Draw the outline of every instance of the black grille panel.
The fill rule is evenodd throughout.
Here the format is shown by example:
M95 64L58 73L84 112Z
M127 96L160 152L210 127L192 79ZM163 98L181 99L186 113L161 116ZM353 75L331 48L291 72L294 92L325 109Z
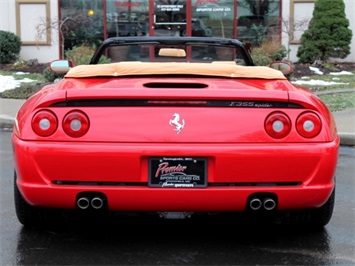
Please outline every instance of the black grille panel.
M75 186L116 186L120 187L129 186L142 186L147 187L149 183L145 182L114 182L96 181L98 182L92 181L63 181L57 180L51 182L55 185L66 185L66 186L70 185ZM299 186L303 183L301 182L247 182L239 182L235 183L208 183L208 187L264 187L279 186L277 187L283 186L281 187L288 186Z
M180 99L168 100L153 99L145 100L116 99L104 100L91 100L68 100L70 101L56 103L51 106L56 107L113 107L130 106L134 107L151 106L186 106L209 107L220 107L243 108L304 108L301 105L292 103L284 102L262 101L234 100L206 100L196 99L184 100Z

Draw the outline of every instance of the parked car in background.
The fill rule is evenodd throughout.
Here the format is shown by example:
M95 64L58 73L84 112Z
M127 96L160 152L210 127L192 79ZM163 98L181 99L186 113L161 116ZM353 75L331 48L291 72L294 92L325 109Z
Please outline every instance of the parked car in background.
M66 60L58 60L51 63L51 70L67 74L60 82L48 85L26 101L18 113L12 136L15 166L15 205L18 219L25 226L40 225L49 221L54 210L121 212L153 213L167 219L193 218L195 214L228 213L256 214L255 218L275 217L279 222L312 227L324 227L332 217L335 194L335 179L339 142L335 123L331 113L324 103L307 89L293 85L285 77L292 69L286 62L275 62L269 67L254 66L252 59L242 43L235 39L187 37L119 37L108 39L98 48L89 65L76 65ZM109 56L111 51L122 55L108 64L97 64L102 56ZM217 57L217 49L229 50L224 58Z

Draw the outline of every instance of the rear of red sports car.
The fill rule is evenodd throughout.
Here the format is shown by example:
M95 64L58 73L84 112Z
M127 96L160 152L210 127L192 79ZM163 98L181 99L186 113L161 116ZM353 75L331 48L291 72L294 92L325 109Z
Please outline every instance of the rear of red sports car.
M260 76L246 73L263 71L264 68L237 66L247 70L243 77L225 76L217 71L229 69L230 64L205 63L206 69L200 63L126 62L117 69L111 63L106 66L94 65L73 67L63 80L56 84L48 85L28 100L19 111L12 138L13 142L16 175L15 198L17 213L20 222L26 225L40 222L38 213L48 208L93 210L98 209L125 212L156 212L165 217L189 217L192 213L209 212L281 212L286 211L303 218L298 222L323 227L331 218L334 202L335 174L339 142L334 121L327 107L315 96L307 90L295 87L281 75L272 76L276 70Z

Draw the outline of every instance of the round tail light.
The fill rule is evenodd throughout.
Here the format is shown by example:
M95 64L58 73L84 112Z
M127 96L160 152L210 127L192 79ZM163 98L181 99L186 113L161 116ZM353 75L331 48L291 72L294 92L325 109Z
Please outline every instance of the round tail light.
M273 138L278 139L280 139L286 137L289 133L291 129L291 122L288 116L285 114L281 112L276 112L272 113L266 118L265 123L265 129L268 135Z
M65 116L63 120L63 129L68 136L76 138L81 137L86 134L89 129L89 120L87 116L87 115L80 111L72 111Z
M305 112L301 114L300 114L296 121L296 127L297 131L302 137L307 138L312 138L316 136L320 133L322 125L322 123L319 117L319 116L312 112Z
M34 115L32 119L32 128L34 132L38 135L42 137L47 137L53 134L56 130L58 126L58 121L56 115L52 112L48 110L41 110Z

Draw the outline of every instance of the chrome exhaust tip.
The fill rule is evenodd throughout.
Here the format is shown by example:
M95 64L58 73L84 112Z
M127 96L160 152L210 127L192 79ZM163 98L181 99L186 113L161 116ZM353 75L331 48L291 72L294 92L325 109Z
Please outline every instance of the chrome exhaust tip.
M258 198L253 198L252 200L251 198L249 205L252 210L258 210L262 207L262 203L260 199Z
M94 197L91 201L91 206L95 209L101 209L103 206L103 202L102 198L98 197Z
M270 198L265 198L263 202L263 206L265 209L266 210L272 210L276 207L276 203L275 200L274 200Z
M90 205L90 203L89 198L85 197L80 197L77 201L77 206L81 209L87 209Z

